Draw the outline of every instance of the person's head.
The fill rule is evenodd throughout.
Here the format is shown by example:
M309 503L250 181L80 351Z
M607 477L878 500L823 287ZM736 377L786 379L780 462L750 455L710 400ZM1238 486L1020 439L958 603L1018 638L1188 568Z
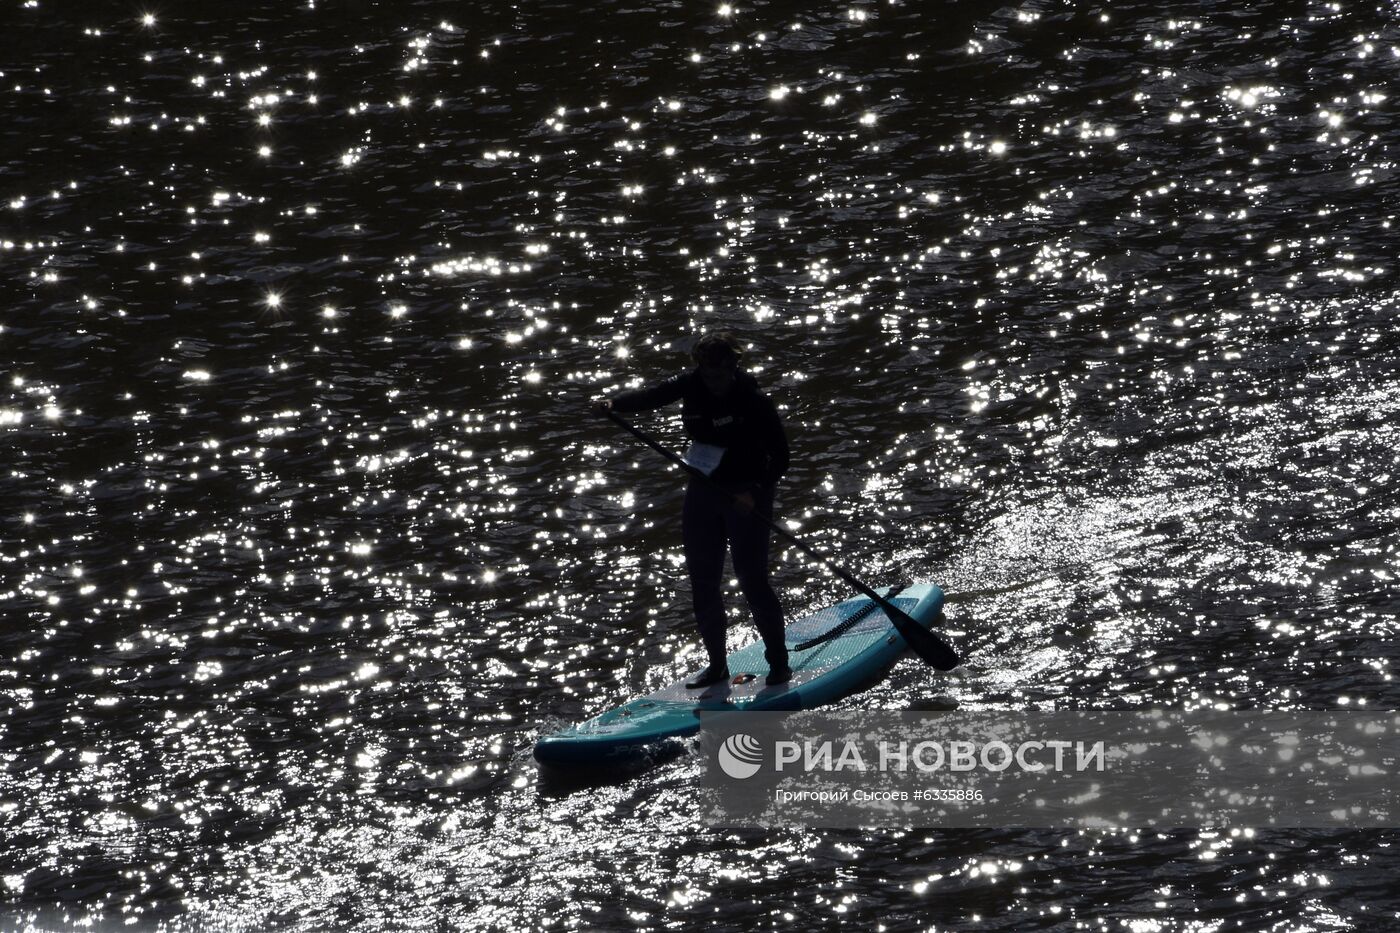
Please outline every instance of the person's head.
M727 395L734 383L743 349L737 339L727 331L714 331L703 334L692 350L692 355L705 386L710 393L717 396Z

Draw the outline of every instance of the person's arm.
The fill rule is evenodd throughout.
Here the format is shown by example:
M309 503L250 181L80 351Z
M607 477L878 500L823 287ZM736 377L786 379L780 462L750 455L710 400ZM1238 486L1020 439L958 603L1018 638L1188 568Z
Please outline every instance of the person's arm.
M610 399L604 399L594 404L594 408L601 413L611 410L621 413L627 413L652 410L677 401L684 395L686 375L681 374L654 385L640 389L627 391L618 394Z
M741 513L747 514L755 509L758 496L763 495L771 499L778 483L787 470L789 463L789 450L784 426L773 402L765 396L759 396L753 414L754 431L752 436L764 454L766 463L764 474L753 487L734 494L734 502Z
M761 419L761 442L768 456L767 473L764 479L765 486L775 487L789 467L790 457L788 442L783 424L775 405L770 398L764 397L760 401Z

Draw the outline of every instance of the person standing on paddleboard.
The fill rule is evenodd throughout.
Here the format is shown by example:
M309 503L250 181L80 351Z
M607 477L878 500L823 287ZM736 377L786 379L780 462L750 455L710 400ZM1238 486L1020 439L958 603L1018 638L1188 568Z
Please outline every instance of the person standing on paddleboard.
M769 579L769 528L758 516L771 520L776 485L788 468L789 454L784 426L772 401L761 392L754 378L740 367L742 348L733 335L720 331L703 334L693 349L694 369L643 389L625 392L593 404L597 413L649 411L681 400L683 425L692 442L685 461L714 482L691 477L683 505L682 540L691 583L694 612L710 665L686 687L694 690L727 680L726 622L721 590L726 549L766 650L767 685L785 684L791 679L781 605Z

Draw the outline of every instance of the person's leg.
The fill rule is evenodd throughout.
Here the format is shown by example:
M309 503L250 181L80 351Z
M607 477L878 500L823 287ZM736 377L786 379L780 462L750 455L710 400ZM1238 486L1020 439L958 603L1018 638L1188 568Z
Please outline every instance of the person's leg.
M691 584L693 608L700 636L712 665L721 670L726 662L726 624L721 592L724 565L726 532L722 506L717 493L699 481L688 484L683 509L683 546Z
M731 504L724 510L735 573L752 614L755 625L765 645L765 657L771 671L787 670L788 656L784 635L785 626L780 602L770 583L768 566L770 533L767 525L754 514L742 514ZM756 511L765 518L771 517L772 500L770 495L758 495L756 499Z

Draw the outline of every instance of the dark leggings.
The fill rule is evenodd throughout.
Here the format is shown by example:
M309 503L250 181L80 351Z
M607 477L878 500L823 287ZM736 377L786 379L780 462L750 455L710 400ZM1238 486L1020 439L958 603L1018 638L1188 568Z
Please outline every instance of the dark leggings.
M726 663L726 620L721 596L726 546L732 558L733 568L765 646L765 657L771 669L787 665L782 609L768 577L769 528L753 514L741 514L728 495L707 483L694 481L688 485L683 512L683 544L691 582L693 603L700 635L712 665ZM772 516L772 491L755 492L756 510L765 517Z

